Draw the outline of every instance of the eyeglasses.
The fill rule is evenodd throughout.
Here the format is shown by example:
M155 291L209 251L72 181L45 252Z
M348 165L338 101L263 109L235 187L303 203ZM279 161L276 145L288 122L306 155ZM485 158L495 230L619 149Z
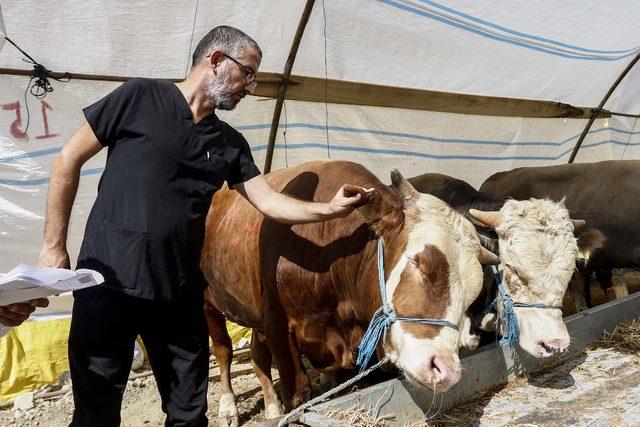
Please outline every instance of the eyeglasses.
M245 75L245 82L247 86L251 87L255 87L257 84L255 73L249 68L244 65L232 57L224 53L222 54L224 57L229 59L239 66Z

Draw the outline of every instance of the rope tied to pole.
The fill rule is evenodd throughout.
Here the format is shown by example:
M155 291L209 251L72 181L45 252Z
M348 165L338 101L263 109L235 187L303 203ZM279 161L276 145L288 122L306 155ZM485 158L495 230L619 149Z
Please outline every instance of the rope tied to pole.
M26 57L23 61L32 65L33 69L29 75L30 79L24 93L24 99L27 116L26 124L24 132L26 133L28 130L30 122L30 115L29 106L27 100L27 89L36 99L41 99L45 98L47 94L53 91L49 78L61 82L68 82L72 77L71 73L66 72L60 77L56 77L52 76L50 71L43 65L39 63L34 59L7 36L3 35L4 38Z
M26 57L23 61L32 65L33 66L33 70L30 75L31 78L30 83L30 92L33 96L39 99L45 98L47 94L53 91L53 89L49 81L51 79L61 82L68 82L72 77L71 73L65 72L62 77L53 77L48 69L44 65L40 64L8 37L4 35L4 38L21 52ZM35 79L32 86L31 83Z

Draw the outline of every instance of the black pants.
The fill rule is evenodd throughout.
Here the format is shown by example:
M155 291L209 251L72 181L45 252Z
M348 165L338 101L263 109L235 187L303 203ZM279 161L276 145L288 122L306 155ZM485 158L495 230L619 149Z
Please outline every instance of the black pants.
M207 426L208 346L207 324L204 315L202 294L171 303L144 300L97 286L74 292L74 303L69 342L69 357L75 407L71 426L116 426L120 424L120 409L132 361L135 338L140 335L145 345L162 400L162 409L167 415L165 426Z

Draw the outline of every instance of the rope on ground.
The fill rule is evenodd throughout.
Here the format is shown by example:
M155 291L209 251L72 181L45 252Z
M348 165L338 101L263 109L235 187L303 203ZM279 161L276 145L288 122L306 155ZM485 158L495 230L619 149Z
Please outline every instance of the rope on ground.
M360 373L351 379L330 390L298 407L287 414L278 422L278 427L284 426L291 420L299 414L303 412L308 408L321 402L327 398L347 388L360 380L376 369L389 361L388 357L384 356L379 362Z

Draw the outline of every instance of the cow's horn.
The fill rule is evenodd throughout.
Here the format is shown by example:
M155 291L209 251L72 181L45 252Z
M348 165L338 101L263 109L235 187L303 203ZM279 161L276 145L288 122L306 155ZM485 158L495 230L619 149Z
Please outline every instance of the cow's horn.
M479 256L478 258L481 264L486 265L496 265L500 263L500 258L496 255L485 248L481 246L480 247L480 251Z
M481 211L474 209L470 209L469 213L474 220L489 228L496 229L500 224L502 220L501 215L499 211Z
M579 219L571 219L572 224L573 222L574 230L576 230L584 226L585 226L586 222L585 220Z
M397 169L393 169L391 172L391 178L393 187L400 192L400 193L405 200L409 200L416 196L417 192L413 186L407 181Z

